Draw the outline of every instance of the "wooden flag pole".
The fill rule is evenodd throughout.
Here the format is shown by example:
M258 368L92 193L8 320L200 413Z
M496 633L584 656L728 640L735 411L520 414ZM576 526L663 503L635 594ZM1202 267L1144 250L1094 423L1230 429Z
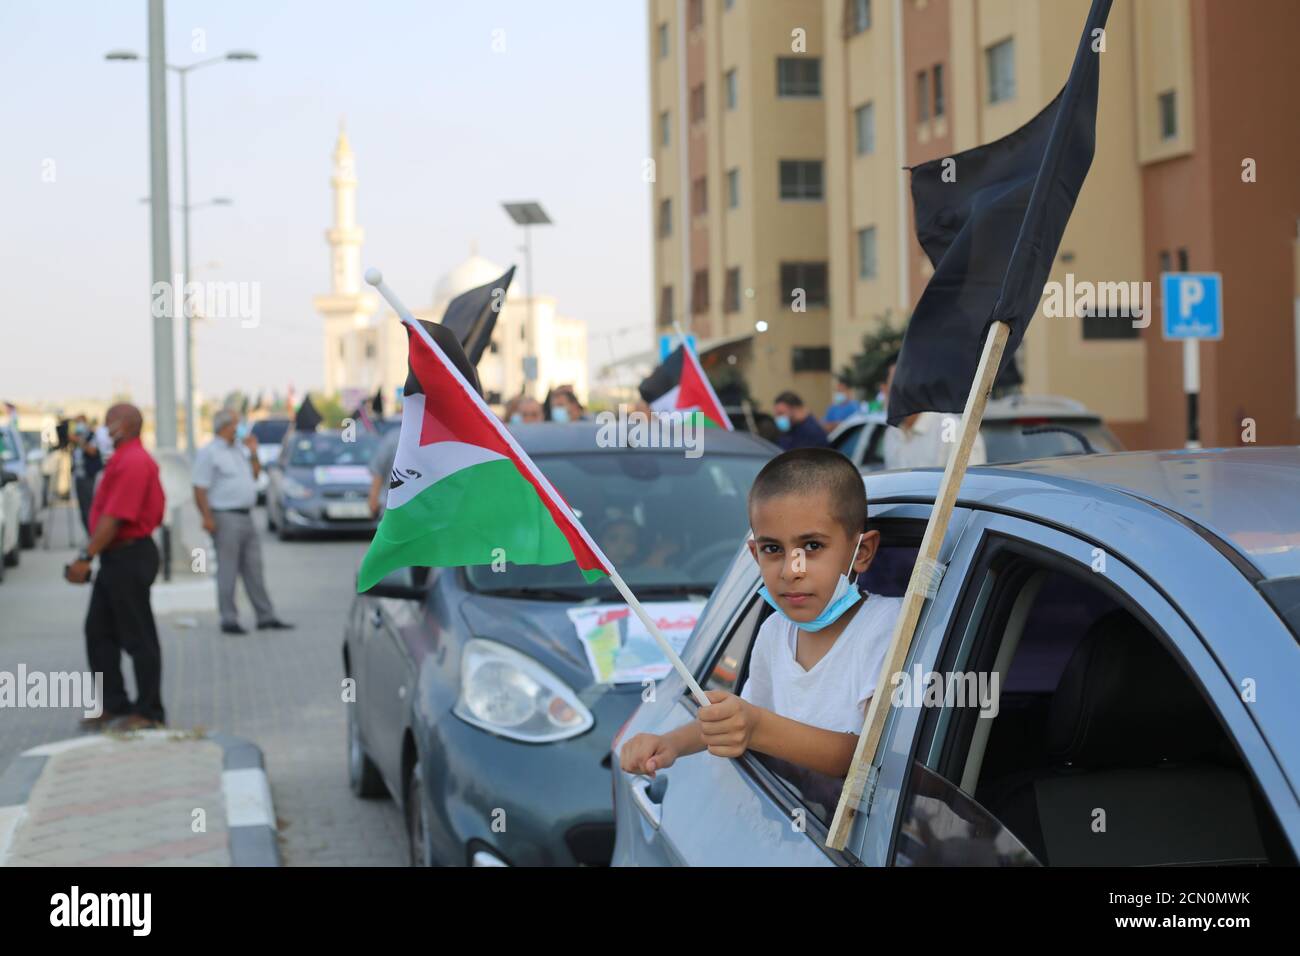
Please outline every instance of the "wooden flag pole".
M967 468L970 455L1010 332L1010 325L996 321L989 331L967 400L956 438L956 447L948 460L897 621L889 650L883 663L826 842L827 848L844 849L861 801L869 772L874 762L890 706L892 677L903 670L911 646L921 610L938 570L938 559L959 488Z

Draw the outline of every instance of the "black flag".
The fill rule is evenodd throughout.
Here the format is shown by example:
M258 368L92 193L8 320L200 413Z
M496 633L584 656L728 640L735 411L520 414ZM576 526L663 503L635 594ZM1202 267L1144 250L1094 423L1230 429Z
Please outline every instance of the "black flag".
M513 266L497 280L467 291L451 300L441 320L441 325L453 331L471 364L476 365L487 348L508 288L515 270Z
M296 431L307 432L314 432L321 423L323 419L310 399L310 395L306 395L296 412L294 427Z
M888 420L892 425L919 411L963 412L989 328L995 320L1009 324L1010 332L999 370L999 380L1005 383L1016 350L1037 307L1065 228L1094 155L1100 53L1096 51L1112 0L1094 0L1065 87L1048 106L1021 128L992 143L911 168L917 238L935 269L910 318L888 401Z

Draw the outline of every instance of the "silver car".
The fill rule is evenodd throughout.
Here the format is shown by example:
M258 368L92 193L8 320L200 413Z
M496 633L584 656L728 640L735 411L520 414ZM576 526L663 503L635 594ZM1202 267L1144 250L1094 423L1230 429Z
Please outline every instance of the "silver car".
M989 400L980 428L989 464L1085 453L1122 451L1123 446L1098 415L1076 400L1062 397L1013 395ZM887 425L884 411L865 411L852 414L827 435L830 445L845 454L862 472L885 469L883 440Z
M841 784L751 752L737 759L690 755L650 779L615 770L616 865L1062 865L1295 864L1300 836L1300 457L1298 448L1241 448L1079 456L970 470L963 483L940 556L946 570L922 614L905 668L882 685L894 703L844 852L824 846ZM756 595L759 571L743 550L711 597L683 656L706 689L738 690L745 681L750 643L768 608ZM942 476L938 469L865 475L871 526L880 530L883 545L863 587L882 595L902 595ZM692 718L697 707L672 676L619 734L614 746L640 732L662 733ZM917 693L922 682L942 693Z

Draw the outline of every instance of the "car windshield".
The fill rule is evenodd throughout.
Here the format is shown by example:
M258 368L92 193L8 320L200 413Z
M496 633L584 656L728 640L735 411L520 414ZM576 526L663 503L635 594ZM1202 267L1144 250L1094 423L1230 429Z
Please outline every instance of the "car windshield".
M292 439L292 452L289 461L289 467L311 467L331 465L369 465L375 452L376 442L374 436L368 433L357 434L353 440L345 441L341 432L334 431L301 435Z
M42 435L39 431L27 431L25 430L20 433L26 448L30 449L41 448L43 444Z
M13 441L8 432L4 430L0 430L0 461L8 462L17 460L19 456Z
M1104 453L1124 450L1115 437L1103 424L1093 420L1051 419L985 421L981 427L988 463L1010 462L1069 455L1085 454L1087 450L1073 432L1084 437L1095 452ZM1054 431L1025 435L1024 431L1040 427L1067 429L1070 431Z
M641 597L656 598L693 591L707 595L730 563L748 530L746 504L749 488L767 457L746 455L715 455L689 459L680 454L624 450L560 456L538 456L535 460L631 588ZM616 594L606 580L587 584L574 562L550 566L506 564L504 571L494 571L492 565L467 568L470 584L478 591L547 599L568 600Z
M262 444L278 444L282 442L290 423L288 419L269 419L252 423L251 432L258 442Z

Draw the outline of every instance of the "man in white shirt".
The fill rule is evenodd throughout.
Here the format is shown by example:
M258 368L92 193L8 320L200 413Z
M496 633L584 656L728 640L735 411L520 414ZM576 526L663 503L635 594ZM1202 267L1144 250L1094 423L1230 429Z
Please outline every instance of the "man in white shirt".
M231 409L223 409L214 416L214 439L200 450L195 461L192 480L196 502L205 528L213 537L218 559L217 584L222 633L240 635L248 633L239 623L235 592L237 576L243 578L245 589L256 612L258 629L291 629L292 625L277 619L264 582L261 548L251 513L256 501L256 479L260 469L256 438L250 433L236 444L239 415Z
M908 417L898 427L888 426L882 443L885 469L945 468L956 443L961 417L960 413L921 412ZM969 466L986 464L986 450L982 434L976 434L968 462ZM885 387L887 396L892 386L896 360L889 363Z

